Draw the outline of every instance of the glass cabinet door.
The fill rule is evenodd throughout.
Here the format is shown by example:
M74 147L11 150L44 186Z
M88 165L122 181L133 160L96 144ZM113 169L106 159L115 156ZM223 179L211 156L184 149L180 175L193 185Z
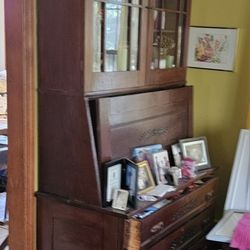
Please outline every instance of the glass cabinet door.
M110 3L103 3L94 1L93 29L93 41L94 45L93 56L93 72L103 72L126 71L134 71L138 70L139 42L139 27L140 11L138 7L132 7L125 5ZM133 4L139 5L139 0L132 0ZM126 3L129 2L120 0L115 2L122 3Z
M88 86L89 91L99 91L133 87L136 87L142 84L144 80L143 78L142 69L145 68L145 63L142 59L145 47L146 39L142 39L143 29L143 23L145 23L146 16L145 9L145 1L139 0L119 0L101 1L88 1L85 14L86 18L85 33L89 42L85 42L89 45L85 49L91 48L92 53L87 53L88 57L86 60L93 75L88 80L92 82ZM91 15L87 13L91 11Z
M150 68L149 79L150 82L155 82L164 83L168 81L184 81L185 77L185 48L184 49L186 35L189 1L187 0L151 0L149 10L150 19L149 46L148 55L149 53L149 59L148 63Z

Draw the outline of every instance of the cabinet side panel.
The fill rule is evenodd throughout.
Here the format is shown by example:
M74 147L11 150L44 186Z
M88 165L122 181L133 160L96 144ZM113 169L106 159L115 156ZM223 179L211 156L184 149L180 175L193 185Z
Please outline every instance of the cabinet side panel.
M38 0L37 6L38 12L38 20L37 18L38 26L38 62L39 88L42 89L66 90L77 91L83 89L83 77L82 73L83 55L83 45L84 31L82 26L83 14L83 1L79 0L74 0L74 2L66 0Z
M49 94L40 94L39 99L39 191L55 194L74 200L74 199L86 202L90 204L100 205L101 196L98 169L95 159L95 152L93 148L94 141L91 131L83 97Z
M101 205L101 196L99 179L94 148L94 142L92 134L90 120L88 114L88 108L84 103L83 80L83 48L84 32L83 28L84 8L83 0L75 0L74 2L66 0L39 0L37 4L38 14L38 64L39 86L39 109L38 113L39 125L39 190L43 192L51 193L71 199L79 200L96 205Z

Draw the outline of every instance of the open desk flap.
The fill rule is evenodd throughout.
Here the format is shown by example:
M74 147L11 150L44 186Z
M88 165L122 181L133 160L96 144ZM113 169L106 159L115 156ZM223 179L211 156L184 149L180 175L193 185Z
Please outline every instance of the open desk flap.
M240 132L237 148L231 175L225 203L224 210L226 211L230 209L239 210L250 210L250 130L242 129Z
M227 243L231 241L232 233L238 222L246 211L250 211L250 153L250 130L242 129L240 132L236 153L233 166L228 189L225 203L224 208L225 213L223 217L217 224L209 233L206 237L209 240Z

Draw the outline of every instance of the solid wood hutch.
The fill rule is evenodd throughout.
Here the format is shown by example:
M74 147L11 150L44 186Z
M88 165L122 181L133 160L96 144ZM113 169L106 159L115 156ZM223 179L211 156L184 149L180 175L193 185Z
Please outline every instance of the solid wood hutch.
M191 0L95 0L38 0L37 5L38 21L38 29L39 121L39 190L37 194L38 204L38 249L46 250L145 249L155 250L176 249L202 249L205 245L204 235L213 223L213 216L217 178L213 174L212 170L201 173L196 178L181 181L175 192L168 193L157 201L139 202L137 209L129 208L126 212L102 206L102 168L104 162L121 157L130 157L131 148L143 145L160 143L167 149L180 139L192 136L192 86L186 86L186 54L190 8ZM136 215L157 202L167 203L154 213L142 219L138 219Z

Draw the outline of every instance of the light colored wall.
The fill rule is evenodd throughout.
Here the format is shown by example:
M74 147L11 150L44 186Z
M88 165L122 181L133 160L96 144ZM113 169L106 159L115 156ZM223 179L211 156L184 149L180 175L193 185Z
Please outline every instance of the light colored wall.
M239 131L242 128L246 128L250 91L250 61L249 63L250 53L249 47L250 41L249 22L250 4L250 0L212 0L208 1L198 0L192 0L191 25L196 26L219 27L232 27L239 28L239 37L236 62L236 70L233 72L226 72L213 70L197 69L188 69L187 79L189 84L194 86L194 136L206 135L208 139L210 155L213 165L219 167L218 173L220 178L219 189L219 211L222 212L230 174L236 147Z
M0 0L0 71L4 69L5 69L5 39L4 22L4 0Z

